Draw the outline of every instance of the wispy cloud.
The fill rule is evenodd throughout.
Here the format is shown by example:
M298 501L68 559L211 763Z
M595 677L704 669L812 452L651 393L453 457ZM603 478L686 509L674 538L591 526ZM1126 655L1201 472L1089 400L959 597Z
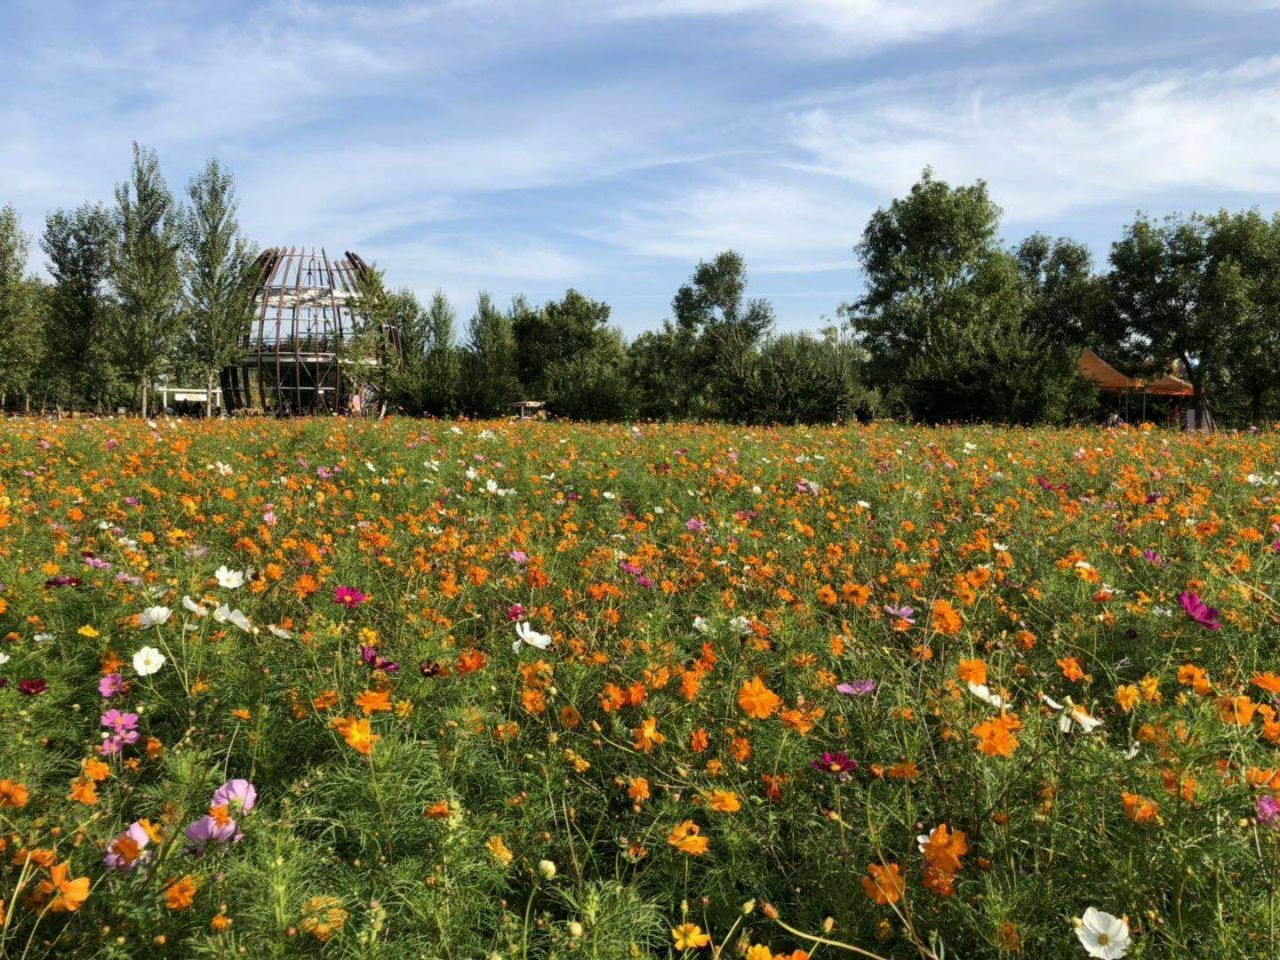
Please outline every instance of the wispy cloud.
M0 107L0 202L15 201L33 233L51 208L110 198L111 185L126 173L131 139L156 147L175 191L214 153L238 173L243 224L262 244L301 243L357 250L386 266L391 281L427 292L440 284L470 302L475 289L548 296L574 283L618 296L618 317L630 332L653 324L696 260L733 245L773 292L805 294L779 300L784 325L800 326L832 308L819 294L854 284L852 248L870 211L906 189L927 163L953 182L987 178L1015 228L1069 233L1099 223L1112 232L1137 208L1194 196L1197 203L1271 204L1280 198L1280 61L1259 53L1280 22L1280 0L1179 0L1158 9L1146 0L495 0L277 0L194 6L145 0L89 5L65 0L17 0L0 6L0 55L7 69Z
M988 82L966 89L903 85L890 96L861 97L795 114L792 141L805 152L807 168L868 187L883 197L902 192L927 164L945 177L966 182L985 177L1011 217L1026 222L1051 219L1085 206L1123 202L1136 204L1178 189L1273 195L1280 192L1280 58L1255 59L1227 69L1148 72L1027 88Z

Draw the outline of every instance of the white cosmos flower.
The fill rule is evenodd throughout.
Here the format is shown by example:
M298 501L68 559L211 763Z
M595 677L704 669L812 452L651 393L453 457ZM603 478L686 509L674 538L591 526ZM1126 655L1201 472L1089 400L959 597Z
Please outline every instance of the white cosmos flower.
M291 639L295 636L293 632L273 624L268 626L268 630L271 634L279 639L286 640Z
M701 616L695 616L692 623L693 629L698 632L704 634L708 633L710 628L706 619Z
M1009 705L1008 701L1004 700L999 694L995 693L985 684L977 684L972 682L968 682L968 686L969 692L989 705L997 709L1001 709Z
M1092 716L1084 708L1074 704L1070 697L1066 698L1066 705L1059 703L1045 694L1041 694L1042 701L1052 709L1060 713L1059 728L1062 733L1069 733L1075 724L1087 734L1093 732L1097 727L1102 725L1102 721Z
M749 618L740 615L731 619L729 625L739 633L744 636L750 634L751 630L751 622Z
M166 662L166 657L156 648L149 646L144 646L135 653L132 662L135 672L140 676L151 676L160 670Z
M1090 907L1085 912L1083 917L1074 921L1077 935L1089 956L1106 960L1118 960L1126 955L1130 942L1129 926L1126 920Z
M219 567L215 573L215 577L220 587L227 589L236 589L244 585L245 579L245 575L244 571L232 570L224 565Z
M207 615L208 609L185 594L182 599L183 607L198 618L202 618Z
M523 643L541 650L547 650L553 639L548 635L535 631L528 622L519 622L515 628L517 637L513 644L513 651L518 653Z
M2 666L9 663L11 659L10 655L6 653L0 652L0 666Z
M248 632L252 629L250 622L245 614L238 609L231 609L225 603L216 608L213 614L215 621L222 623L230 622L241 630Z
M145 629L166 623L172 615L172 610L165 606L153 606L144 609L138 616L138 620L140 629Z

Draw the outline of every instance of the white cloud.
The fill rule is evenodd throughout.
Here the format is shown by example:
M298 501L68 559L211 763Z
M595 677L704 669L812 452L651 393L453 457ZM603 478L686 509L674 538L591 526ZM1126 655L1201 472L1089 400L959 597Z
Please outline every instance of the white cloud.
M752 272L789 273L853 269L852 248L872 207L845 184L830 178L798 178L776 170L765 174L714 176L710 182L662 193L661 197L627 206L592 235L597 240L615 243L631 254L673 258L690 264L732 247L744 255Z
M1029 0L857 0L612 0L604 5L620 18L644 18L689 16L740 17L751 14L760 15L775 23L803 29L815 45L839 44L840 49L851 52L969 31L1005 32L1030 15L1051 4Z
M1012 220L1043 220L1089 205L1122 203L1136 205L1161 192L1195 190L1228 193L1277 194L1280 190L1280 57L1248 61L1230 69L1147 73L1029 89L986 82L962 91L933 86L884 91L795 114L792 140L803 152L802 166L867 187L885 200L906 190L925 165L932 165L941 177L960 182L984 178Z

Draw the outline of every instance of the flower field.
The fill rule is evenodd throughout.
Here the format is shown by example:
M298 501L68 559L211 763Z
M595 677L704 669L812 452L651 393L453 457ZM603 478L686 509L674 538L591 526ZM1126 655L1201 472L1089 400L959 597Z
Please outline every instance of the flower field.
M10 422L0 427L0 957L608 957L1273 958L1280 954L1280 596L1280 433L1195 437L1152 431L865 428L801 429L328 420Z

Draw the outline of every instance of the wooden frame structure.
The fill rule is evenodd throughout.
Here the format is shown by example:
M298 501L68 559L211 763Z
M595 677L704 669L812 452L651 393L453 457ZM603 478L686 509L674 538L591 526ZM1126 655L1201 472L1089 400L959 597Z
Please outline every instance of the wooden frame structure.
M342 357L342 346L360 327L354 308L369 268L357 254L345 252L342 259L331 260L323 248L279 248L264 250L257 262L259 289L254 301L254 321L241 341L239 360L221 371L221 395L228 411L254 409L279 415L342 412L350 396L350 383L342 368L348 361ZM398 345L398 331L392 331L381 342ZM386 358L381 356L369 363L382 364Z

